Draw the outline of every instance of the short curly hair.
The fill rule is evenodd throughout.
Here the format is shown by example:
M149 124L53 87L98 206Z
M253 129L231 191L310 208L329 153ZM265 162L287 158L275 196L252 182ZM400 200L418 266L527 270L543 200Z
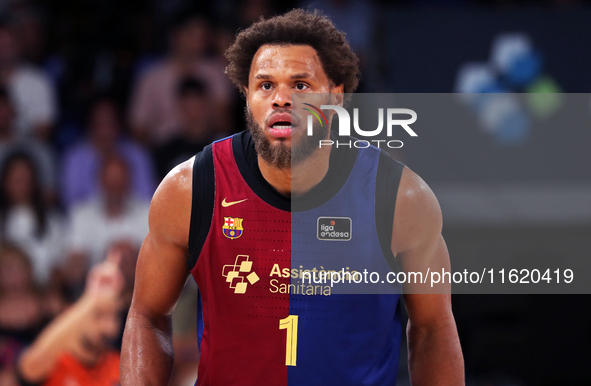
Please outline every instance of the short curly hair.
M336 29L331 20L316 10L311 12L300 9L295 9L284 14L267 19L262 19L238 33L234 42L225 52L225 56L229 63L225 72L240 91L244 92L243 87L247 87L252 59L260 47L266 44L291 45L308 45L314 48L318 55L325 73L333 85L344 85L344 93L354 92L358 85L360 75L359 66L359 60L347 41L344 33Z

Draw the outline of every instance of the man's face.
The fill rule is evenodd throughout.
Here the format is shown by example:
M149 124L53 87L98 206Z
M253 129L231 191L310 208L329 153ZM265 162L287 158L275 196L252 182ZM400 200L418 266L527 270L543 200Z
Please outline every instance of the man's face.
M0 136L10 136L14 117L14 111L12 105L9 100L4 98L0 97Z
M245 90L247 97L247 119L258 154L273 167L285 169L301 162L311 155L317 147L318 140L328 138L328 127L321 130L314 129L314 136L306 136L306 122L293 104L291 93L317 94L342 93L343 89L342 85L335 87L331 85L315 49L306 45L263 45L253 57L249 77L249 85Z
M180 97L178 101L182 120L185 128L192 128L196 126L200 127L200 129L205 130L204 126L208 124L209 119L208 114L210 110L208 100L205 95L201 95L195 92L188 92L188 93Z
M120 133L120 126L119 119L116 108L111 102L100 102L94 106L90 118L89 127L91 136L96 146L103 152L110 151L114 148Z
M188 56L201 55L206 48L209 40L209 32L207 22L200 18L194 18L180 27L173 33L172 40L173 47L177 53Z
M13 65L17 61L19 54L18 44L12 31L6 28L0 28L0 65Z
M119 201L123 200L128 196L130 176L127 167L123 164L121 160L115 159L113 160L109 160L107 165L104 166L102 172L102 184L103 192L108 200Z
M33 197L34 181L34 172L31 168L31 165L26 161L22 159L17 159L10 164L6 175L5 188L9 199L13 204L22 203L30 203Z

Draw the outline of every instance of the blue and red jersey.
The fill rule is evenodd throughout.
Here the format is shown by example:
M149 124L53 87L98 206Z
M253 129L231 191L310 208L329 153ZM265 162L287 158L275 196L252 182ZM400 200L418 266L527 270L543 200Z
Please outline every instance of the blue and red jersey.
M331 152L329 172L320 184L301 197L290 199L276 192L265 180L259 170L250 133L243 132L214 143L196 156L194 167L189 266L199 288L198 331L201 354L197 385L394 385L396 381L401 339L400 288L390 285L378 290L368 290L361 286L330 285L330 273L380 272L384 275L394 267L390 245L395 198L403 166L373 147Z

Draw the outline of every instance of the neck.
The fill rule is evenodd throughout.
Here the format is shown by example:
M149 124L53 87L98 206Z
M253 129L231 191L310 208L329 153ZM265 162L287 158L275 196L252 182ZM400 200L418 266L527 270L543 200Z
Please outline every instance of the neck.
M285 169L278 169L270 165L260 157L258 157L258 162L260 170L264 178L280 193L288 197L298 197L309 191L321 182L328 172L331 147L325 147L317 150L307 159L298 165Z
M94 146L96 150L102 157L104 159L114 154L115 153L116 143L107 143L99 141L94 141Z
M10 64L0 64L0 82L3 84L7 84L9 81L13 72L14 68L15 67Z
M183 75L186 74L190 74L193 70L198 56L186 53L176 52L172 57L172 62L176 69L176 71Z
M0 127L0 142L2 142L9 141L11 138L12 137L11 132L11 126L7 126L5 127Z
M32 201L31 198L23 195L18 197L14 200L12 202L12 206L16 208L26 208L31 206L30 202Z
M20 296L29 295L30 292L28 288L16 288L6 287L2 292L4 297L12 296L17 297L15 296Z
M203 122L190 122L185 129L184 136L186 139L199 142L204 141L209 137L208 125Z
M105 201L105 205L106 213L108 217L115 218L120 216L123 214L125 205L125 201L124 199L116 198L109 198L107 197Z

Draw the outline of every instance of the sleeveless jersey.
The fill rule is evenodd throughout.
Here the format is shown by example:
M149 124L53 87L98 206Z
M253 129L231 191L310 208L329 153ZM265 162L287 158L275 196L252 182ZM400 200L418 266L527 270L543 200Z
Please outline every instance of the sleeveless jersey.
M199 288L198 335L201 355L196 385L394 385L396 381L401 339L400 288L389 284L378 290L355 285L331 285L329 275L333 272L347 273L380 272L382 278L395 267L390 247L395 199L403 166L375 147L331 151L329 171L321 183L298 199L291 200L280 195L265 181L260 172L250 133L244 132L213 143L196 156L193 175L193 197L188 264Z

